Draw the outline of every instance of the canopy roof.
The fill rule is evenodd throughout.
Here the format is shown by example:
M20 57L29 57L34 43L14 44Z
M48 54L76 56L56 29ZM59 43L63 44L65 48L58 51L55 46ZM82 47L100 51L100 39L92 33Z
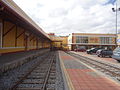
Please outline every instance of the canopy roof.
M13 22L15 22L15 24L17 24L27 29L28 30L32 31L34 33L38 36L39 36L44 39L46 39L50 41L51 41L51 40L48 34L43 31L29 16L18 6L17 7L16 3L11 0L0 0L0 16L5 19L9 20Z

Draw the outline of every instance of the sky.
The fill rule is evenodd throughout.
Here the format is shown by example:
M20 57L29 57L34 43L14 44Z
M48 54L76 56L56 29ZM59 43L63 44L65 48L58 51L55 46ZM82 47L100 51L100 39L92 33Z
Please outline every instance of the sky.
M112 10L112 8L116 5L111 2L109 2L110 0L12 0L28 15L28 16L32 18L32 20L38 24L46 33L54 33L57 35L61 35L63 36L68 35L72 33L116 33L115 27L116 23L115 11L114 13ZM120 32L120 11L118 11L118 32ZM118 7L120 7L120 1L118 1ZM114 1L115 0L111 0L112 1Z

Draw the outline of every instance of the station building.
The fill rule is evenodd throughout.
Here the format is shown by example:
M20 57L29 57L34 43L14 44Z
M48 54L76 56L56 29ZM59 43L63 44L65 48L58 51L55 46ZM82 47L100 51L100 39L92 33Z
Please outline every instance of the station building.
M116 46L116 34L98 34L84 33L73 33L69 35L68 40L68 45L70 50L81 49L88 49L93 47L104 48L108 48L113 50Z
M68 48L71 50L73 50L77 48L83 48L87 49L93 47L107 47L113 49L115 48L116 44L116 35L114 34L95 34L77 33L72 33L71 35L67 36L57 36L53 33L48 33L50 34L45 33L34 21L30 18L11 0L1 0L0 3L0 55L7 53L16 52L27 51L41 49L45 48L56 47L64 50L68 50Z
M59 49L66 50L70 49L68 47L68 36L56 36L55 33L51 33L47 34L49 35L52 41L52 46L58 48Z
M63 48L62 47L62 39L59 37L54 34L56 33L50 33L48 34L52 41L52 45L51 43L52 47L59 49Z
M10 53L13 52L26 51L38 49L45 48L49 48L51 43L51 40L48 34L43 31L37 24L22 11L12 0L0 0L0 54Z
M68 36L60 36L61 39L62 37L62 47L64 50L68 50L69 49L68 44Z
M120 33L118 33L117 36L117 44L120 48Z

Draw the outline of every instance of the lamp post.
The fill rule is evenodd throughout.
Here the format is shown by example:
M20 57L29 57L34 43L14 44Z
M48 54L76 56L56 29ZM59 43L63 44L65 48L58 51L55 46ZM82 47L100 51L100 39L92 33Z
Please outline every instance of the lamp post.
M117 4L117 0L116 2L116 7L111 9L113 10L111 11L115 12L116 16L116 25L115 23L116 31L116 48L117 46L117 31L118 33L117 28L117 22L118 16L117 15L119 10L120 12L120 8L118 8Z

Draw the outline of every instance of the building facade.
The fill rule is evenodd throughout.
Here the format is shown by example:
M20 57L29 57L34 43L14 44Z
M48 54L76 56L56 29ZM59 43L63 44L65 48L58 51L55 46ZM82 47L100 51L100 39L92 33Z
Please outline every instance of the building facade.
M117 36L117 44L120 48L120 33L118 33Z
M107 48L114 49L116 46L116 34L97 34L83 33L73 33L69 35L68 40L68 45L70 50L79 49L83 49L81 48L85 49L88 49L94 47L103 48Z
M51 40L47 34L48 33L46 33L30 18L11 0L1 0L0 3L0 55L7 53L23 51L27 51L35 49L48 48L50 48L50 45L52 41Z
M68 50L69 49L68 44L68 36L60 36L61 39L62 37L62 46L63 50Z
M68 36L56 36L55 33L50 33L47 35L49 35L52 41L52 45L50 46L54 47L64 50L68 50Z

